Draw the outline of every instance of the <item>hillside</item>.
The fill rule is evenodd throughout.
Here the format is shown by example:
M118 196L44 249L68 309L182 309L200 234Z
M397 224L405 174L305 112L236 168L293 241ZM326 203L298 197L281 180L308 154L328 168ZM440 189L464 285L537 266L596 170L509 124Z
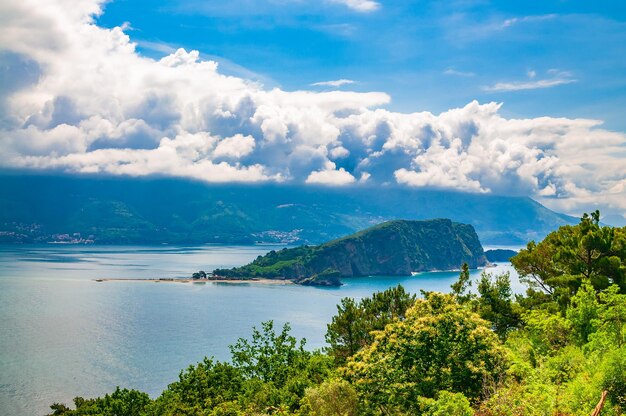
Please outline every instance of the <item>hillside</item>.
M323 285L335 286L340 284L340 278L347 277L379 275L394 276L406 276L414 272L458 269L465 262L473 269L487 263L482 247L472 226L453 222L445 218L426 221L413 221L399 220L386 222L359 232L355 234L312 247L307 246L273 251L245 266L231 269L218 269L213 272L219 276L234 278L267 278L292 280L300 284Z
M401 188L356 186L335 188L298 185L211 185L179 179L152 178L148 179L25 175L6 172L0 175L0 243L59 241L74 242L89 240L104 244L191 244L222 243L251 244L257 242L296 244L318 244L388 220L396 219L423 220L433 218L449 218L454 221L473 225L483 244L495 245L516 245L543 238L547 233L561 225L576 222L573 218L553 212L529 198Z

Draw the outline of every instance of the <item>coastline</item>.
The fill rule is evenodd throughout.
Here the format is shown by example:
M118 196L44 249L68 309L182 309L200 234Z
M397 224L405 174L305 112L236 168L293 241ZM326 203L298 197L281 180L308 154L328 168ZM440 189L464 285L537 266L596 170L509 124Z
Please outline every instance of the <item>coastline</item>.
M294 284L291 280L268 279L261 278L241 279L203 279L181 278L165 278L153 279L131 278L96 278L98 279L91 279L96 282L142 282L165 283L215 283L238 284L250 283L287 285Z

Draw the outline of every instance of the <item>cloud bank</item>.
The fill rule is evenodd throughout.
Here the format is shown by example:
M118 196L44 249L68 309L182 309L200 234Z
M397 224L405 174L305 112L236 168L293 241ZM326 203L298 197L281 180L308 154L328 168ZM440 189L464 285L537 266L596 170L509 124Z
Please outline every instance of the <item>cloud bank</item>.
M626 135L601 129L599 121L561 118L507 119L500 114L501 104L475 102L437 114L426 112L406 114L384 110L391 97L384 93L285 91L281 89L267 89L255 82L221 74L216 62L199 60L199 52L179 49L156 61L137 54L134 44L121 27L107 29L97 26L92 18L101 12L102 3L94 0L41 2L25 0L18 4L0 3L0 162L5 167L141 176L157 174L194 178L209 182L287 182L347 186L362 182L462 190L470 192L529 195L556 209L576 213L599 206L608 211L623 212L626 208Z

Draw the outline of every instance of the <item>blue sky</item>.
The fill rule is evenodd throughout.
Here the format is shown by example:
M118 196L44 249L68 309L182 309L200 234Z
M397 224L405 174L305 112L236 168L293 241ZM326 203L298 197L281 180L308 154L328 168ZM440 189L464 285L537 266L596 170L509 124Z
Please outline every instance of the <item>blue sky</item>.
M438 189L530 197L555 210L575 215L595 209L626 218L626 2L588 1L496 2L463 0L447 2L362 0L238 0L224 1L46 0L0 1L0 168L57 171L76 175L173 176L215 183L288 183L306 186L385 186Z
M179 47L199 50L203 57L220 60L222 71L260 80L268 87L279 86L287 90L310 89L312 83L343 79L356 81L341 88L359 91L383 91L391 95L390 109L403 112L424 111L439 112L466 104L472 100L503 102L502 114L509 117L536 117L540 116L593 118L605 121L605 128L626 131L626 1L543 1L539 2L462 0L449 2L431 1L380 1L373 10L359 11L341 2L292 0L159 1L116 0L107 4L98 24L108 27L130 24L129 34L146 56L160 57Z

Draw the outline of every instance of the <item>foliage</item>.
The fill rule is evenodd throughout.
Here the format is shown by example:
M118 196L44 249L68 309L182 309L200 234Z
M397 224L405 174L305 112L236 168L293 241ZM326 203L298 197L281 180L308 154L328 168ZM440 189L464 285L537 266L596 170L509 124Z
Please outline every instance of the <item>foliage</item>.
M417 412L419 397L434 398L440 390L463 393L472 400L479 400L485 381L497 379L504 370L504 353L495 334L489 328L488 323L455 302L454 297L437 293L430 293L426 299L416 301L415 305L407 311L406 319L389 325L377 334L374 343L349 359L345 373L346 377L353 382L366 404L384 413L392 409L408 412Z
M596 329L599 307L596 292L590 283L585 282L578 291L572 298L571 302L566 314L568 320L571 322L574 335L580 345L584 345L589 341L589 337Z
M55 404L50 407L55 411L51 415L81 416L86 415L111 416L117 416L121 415L128 416L138 416L142 415L145 408L150 402L149 396L145 393L136 390L120 389L118 386L115 391L100 398L90 399L85 399L81 397L75 397L74 402L76 409L72 410L61 404Z
M472 286L472 282L470 276L469 267L467 263L463 263L459 277L457 281L451 285L451 293L456 296L459 302L463 303L467 302L472 299L472 295L468 292L470 287Z
M203 409L212 408L225 402L236 400L242 388L244 380L243 371L229 364L217 362L212 359L206 358L201 362L180 373L178 381L169 385L167 390L152 404L148 407L147 414L152 415L190 415L201 414Z
M519 307L513 303L510 282L510 275L506 273L494 276L483 271L477 289L480 295L476 302L476 310L482 318L492 323L492 327L494 331L501 339L505 339L509 331L519 326L521 322L520 312Z
M609 399L623 411L626 412L626 348L622 347L622 348L611 351L607 356L604 364L602 384L603 389L607 391Z
M415 295L408 294L403 287L399 285L381 292L374 293L371 298L364 298L357 304L352 298L343 298L337 308L338 312L327 327L326 341L330 345L329 354L334 357L338 364L343 364L348 357L352 356L362 348L371 344L374 338L372 331L378 331L384 329L387 324L404 319L406 312L415 302Z
M358 396L353 386L345 380L339 379L328 380L316 387L311 387L306 389L305 396L302 401L301 414L309 416L357 416L359 412Z
M588 281L597 292L604 289L615 283L619 288L620 293L626 293L626 228L617 228L599 225L600 212L596 211L590 215L584 214L579 224L572 226L566 225L551 233L540 243L530 242L525 249L521 250L511 261L523 280L532 288L547 293L564 308L582 284L583 280Z
M447 416L451 415L460 416L472 416L474 413L469 401L462 393L453 393L443 390L438 393L437 399L420 398L420 403L419 403L421 414L425 416Z
M192 275L192 279L206 279L207 277L207 273L201 270L197 272L194 272Z

